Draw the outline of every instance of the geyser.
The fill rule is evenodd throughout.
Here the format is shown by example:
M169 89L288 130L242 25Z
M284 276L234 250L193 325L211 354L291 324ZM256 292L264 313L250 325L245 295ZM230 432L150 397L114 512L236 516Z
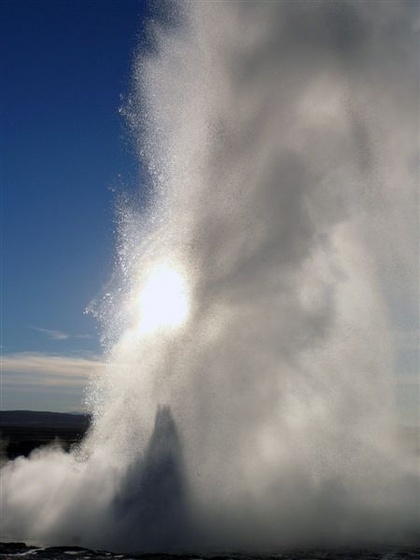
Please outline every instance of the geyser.
M418 125L417 5L409 2L188 2L178 5L176 16L153 26L150 45L136 58L133 93L123 110L136 136L152 194L147 211L128 205L120 207L119 263L110 293L97 308L104 325L108 366L92 392L95 422L86 440L69 455L57 449L45 449L7 464L2 470L3 534L47 544L75 543L121 550L223 549L261 549L300 546L411 541L419 527L419 474L404 456L396 438L392 384L394 352L392 312L417 304L418 204Z
M154 332L160 328L181 326L188 317L189 303L185 281L180 273L172 267L163 263L154 266L149 275L144 286L142 286L137 302L140 316L138 328L141 333Z

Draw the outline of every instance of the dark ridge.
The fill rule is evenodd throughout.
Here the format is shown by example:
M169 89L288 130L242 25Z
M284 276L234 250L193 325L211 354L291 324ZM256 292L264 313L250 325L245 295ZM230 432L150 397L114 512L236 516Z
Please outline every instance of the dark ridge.
M69 560L71 557L82 560L171 560L290 560L410 560L420 559L420 548L394 547L379 547L375 549L365 549L347 548L332 550L303 550L285 551L269 554L224 553L216 555L200 554L175 554L157 553L135 554L116 553L100 550L91 550L86 548L71 546L59 546L44 548L27 546L23 543L0 543L0 558L12 560L28 554L32 558L42 559Z
M77 424L89 422L90 418L90 414L52 412L42 411L14 410L8 410L6 411L0 411L0 428L4 425L18 425L22 427L29 426L36 426L45 427L53 425L54 426L73 426Z
M85 434L90 424L91 417L87 414L27 411L0 411L0 452L4 459L14 459L19 456L27 456L38 447L49 444L55 441L60 443L65 450L69 450L72 445L79 442Z

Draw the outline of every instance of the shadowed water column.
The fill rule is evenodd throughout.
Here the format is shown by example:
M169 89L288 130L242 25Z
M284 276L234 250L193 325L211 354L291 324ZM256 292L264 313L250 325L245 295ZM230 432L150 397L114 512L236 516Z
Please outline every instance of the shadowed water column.
M185 545L188 530L192 529L189 522L186 492L187 488L181 442L169 406L162 406L157 410L154 429L143 459L139 459L130 466L114 501L115 523L121 528L113 547L123 547L129 542L132 550L173 550Z

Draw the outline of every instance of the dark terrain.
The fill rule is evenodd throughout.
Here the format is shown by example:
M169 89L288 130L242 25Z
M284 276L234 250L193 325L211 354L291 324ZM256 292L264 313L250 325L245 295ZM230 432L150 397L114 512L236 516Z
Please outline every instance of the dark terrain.
M215 555L193 554L175 554L155 553L133 554L120 554L103 551L96 551L79 547L57 547L43 548L29 547L22 543L0 543L0 558L5 559L16 560L24 556L40 560L68 560L72 557L76 559L85 560L178 560L281 560L416 560L420 559L420 548L409 548L400 547L396 548L360 549L353 548L327 551L323 550L301 551L297 550L265 555L239 554L219 554Z
M26 411L0 411L0 427L1 453L3 458L12 459L22 455L27 456L36 448L58 440L64 449L69 450L72 445L80 441L88 429L90 422L90 416L86 414L77 414L46 412Z

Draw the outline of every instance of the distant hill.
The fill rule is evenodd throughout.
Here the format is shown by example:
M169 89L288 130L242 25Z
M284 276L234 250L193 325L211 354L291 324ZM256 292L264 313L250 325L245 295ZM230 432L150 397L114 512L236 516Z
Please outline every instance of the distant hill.
M90 415L87 414L71 413L47 412L41 411L15 410L9 410L5 411L0 411L0 428L3 426L13 426L17 425L22 426L68 426L83 425L87 422L88 424L90 420Z
M0 411L0 434L2 455L11 460L19 455L28 456L33 449L58 440L66 450L82 439L90 424L91 416L87 414L28 411Z

